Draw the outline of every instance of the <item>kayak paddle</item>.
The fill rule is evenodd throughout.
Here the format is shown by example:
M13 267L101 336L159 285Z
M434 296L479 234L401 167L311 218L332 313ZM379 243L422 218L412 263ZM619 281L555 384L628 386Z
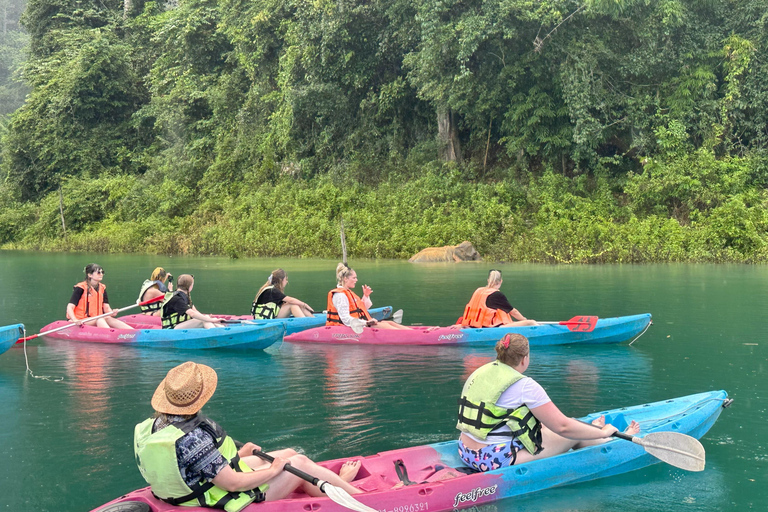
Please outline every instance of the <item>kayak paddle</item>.
M643 447L647 453L662 461L679 468L690 471L703 471L705 467L705 449L698 440L688 435L677 432L649 432L643 437L632 436L621 432L615 432L612 436L625 440L630 441Z
M164 299L164 294L153 299L142 302L138 302L134 304L93 317L82 320L86 321L90 321L102 318L139 306L147 305L158 302ZM75 322L71 322L66 325L47 331L38 333L31 336L19 338L16 343L20 343L34 339L38 337L69 328L78 324Z
M557 322L537 322L541 324L554 324L567 326L570 331L575 332L592 332L594 329L598 320L598 316L575 316L569 320Z
M376 512L378 511L356 500L345 490L295 468L289 464L285 464L284 470L295 475L317 487L329 497L334 502L346 508L359 512ZM258 450L253 450L253 455L257 456L269 462L273 462L274 458L266 453Z
M402 324L403 312L402 308L393 313L392 318L393 321L398 324Z

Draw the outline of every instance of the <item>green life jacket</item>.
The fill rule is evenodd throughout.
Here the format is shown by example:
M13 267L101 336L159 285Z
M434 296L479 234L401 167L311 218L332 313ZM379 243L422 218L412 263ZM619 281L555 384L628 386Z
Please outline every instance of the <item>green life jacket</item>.
M465 383L459 403L459 408L457 429L484 440L490 435L516 437L531 454L537 454L541 448L541 424L525 404L514 411L495 405L502 393L525 376L505 364L496 361L478 368ZM510 428L511 432L497 431L505 424Z
M216 423L199 414L189 420L179 423L175 423L153 433L154 418L149 418L135 427L134 438L134 446L136 461L141 474L150 486L153 493L157 498L174 506L197 506L222 509L228 512L238 512L251 503L264 501L268 483L250 491L232 492L220 488L208 481L202 481L191 487L186 484L180 472L176 455L176 443L180 438L199 426L212 435L219 451L233 470L240 472L249 472L253 470L239 458L235 443Z
M185 313L181 314L176 312L166 313L165 307L171 299L179 294L184 293L180 289L170 294L166 294L165 299L161 302L161 306L163 309L161 324L163 329L172 329L178 324L191 319L191 317ZM192 304L190 299L189 304L190 309Z
M274 284L263 289L252 305L251 313L254 319L271 319L276 318L280 309L280 306L274 302L259 304L257 302L258 298L267 290L274 289Z
M139 302L143 302L143 298L147 290L153 286L158 284L158 288L163 292L167 292L167 289L162 281L153 281L148 279L144 281L141 288L138 299ZM163 301L153 303L139 306L142 313L151 313L160 310L163 305Z

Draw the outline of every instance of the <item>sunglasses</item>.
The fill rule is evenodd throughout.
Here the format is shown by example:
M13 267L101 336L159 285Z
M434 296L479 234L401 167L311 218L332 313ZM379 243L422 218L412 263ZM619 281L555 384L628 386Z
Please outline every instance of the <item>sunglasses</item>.
M104 270L102 269L98 269L100 270L97 270L93 273L101 274L105 274Z

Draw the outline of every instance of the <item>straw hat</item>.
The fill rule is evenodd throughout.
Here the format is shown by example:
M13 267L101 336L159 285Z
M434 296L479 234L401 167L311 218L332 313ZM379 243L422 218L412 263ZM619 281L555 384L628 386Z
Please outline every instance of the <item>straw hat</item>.
M211 367L189 361L170 370L156 390L151 401L152 407L158 412L168 414L189 415L196 414L211 397L214 393L217 385L217 374Z

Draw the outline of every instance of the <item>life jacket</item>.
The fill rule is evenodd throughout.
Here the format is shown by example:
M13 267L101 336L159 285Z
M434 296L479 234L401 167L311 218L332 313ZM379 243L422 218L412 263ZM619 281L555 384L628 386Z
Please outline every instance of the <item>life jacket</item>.
M251 468L240 459L235 443L218 424L199 414L186 421L169 425L155 432L152 431L156 418L150 418L137 425L134 432L134 448L137 465L142 475L157 498L174 506L197 506L222 509L228 512L238 512L251 503L264 501L268 483L250 491L231 492L216 486L210 481L202 481L190 487L186 484L180 472L176 452L176 442L197 427L201 427L213 437L216 447L232 469L238 472L252 472Z
M542 443L541 424L526 405L511 410L495 405L501 394L513 384L525 376L505 364L495 361L483 366L474 371L465 383L459 403L459 407L457 429L484 440L491 434L498 436L508 436L518 439L531 454L537 454L541 449ZM512 431L499 431L506 424Z
M259 297L268 290L274 289L274 285L270 285L263 289L261 293L257 296L252 305L251 313L254 319L271 319L276 318L280 309L280 306L274 302L258 304L257 302Z
M496 327L508 323L512 323L512 320L508 313L501 310L488 308L486 304L486 299L498 289L487 287L481 287L476 290L466 307L463 315L459 322L464 327L471 327L475 328L488 327Z
M103 314L103 300L106 287L99 282L95 290L88 285L86 281L75 284L75 286L83 290L80 300L75 306L74 314L77 319L83 319L97 316Z
M344 288L335 288L329 292L327 300L327 318L326 325L332 326L337 325L344 325L340 318L337 310L333 302L333 297L334 293L344 293L349 303L350 315L359 319L367 321L372 319L365 306L362 300L353 292Z
M161 325L163 329L172 329L178 324L191 319L191 317L185 313L181 314L176 312L166 313L165 307L171 300L173 298L179 294L187 295L182 290L178 290L172 293L167 293L164 300L161 301L162 313ZM192 306L192 302L188 298L188 304L191 309Z
M157 285L160 291L164 293L168 292L164 282L158 280L154 281L150 280L145 280L141 288L138 299L139 302L143 302L144 296L148 289L155 285ZM150 314L161 309L163 305L162 301L140 306L141 313Z

